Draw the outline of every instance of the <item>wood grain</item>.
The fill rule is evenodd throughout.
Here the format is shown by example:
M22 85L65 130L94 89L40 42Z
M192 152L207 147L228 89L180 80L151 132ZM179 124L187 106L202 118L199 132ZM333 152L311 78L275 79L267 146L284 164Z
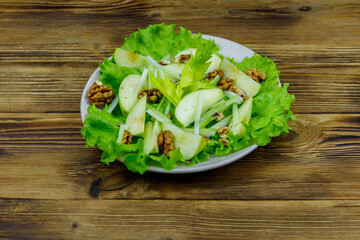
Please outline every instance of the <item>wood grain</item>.
M74 0L70 1L0 0L0 239L239 239L358 239L360 234L359 210L360 186L360 2L347 0L297 1L267 0L245 1L180 1L130 0L124 1ZM274 60L281 72L280 81L290 83L289 91L297 97L292 109L298 118L289 134L278 137L265 147L261 147L241 160L219 169L197 174L172 176L150 173L142 175L130 173L120 162L106 167L99 162L101 151L95 148L85 148L85 142L79 132L82 125L79 111L81 94L86 81L101 61L123 43L123 39L138 28L161 22L185 27L197 32L230 39Z
M27 114L11 118L12 114L5 114L0 119L1 127L7 130L0 133L0 143L2 147L0 154L3 158L4 165L0 165L0 197L9 198L74 199L86 199L90 197L89 190L93 183L100 178L93 197L112 199L218 199L246 199L250 200L269 199L360 199L360 169L360 150L359 146L360 134L360 115L328 114L299 114L291 132L274 139L268 146L260 148L242 160L220 169L198 174L183 176L171 176L148 173L143 176L129 173L120 163L107 167L99 162L101 151L94 148L86 149L84 140L79 132L81 124L78 114L66 113L50 113L48 114ZM36 153L36 161L32 160Z
M0 224L8 227L0 230L3 237L11 239L157 239L249 239L306 239L310 238L329 239L357 239L360 233L360 206L358 201L228 201L224 200L216 201L200 201L192 202L186 201L152 200L148 201L124 200L94 200L80 201L76 200L58 201L34 200L0 200Z

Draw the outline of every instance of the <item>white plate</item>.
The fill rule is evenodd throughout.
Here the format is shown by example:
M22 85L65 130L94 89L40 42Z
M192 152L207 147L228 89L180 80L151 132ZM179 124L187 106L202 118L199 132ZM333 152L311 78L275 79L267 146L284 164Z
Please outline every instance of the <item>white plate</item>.
M255 144L241 150L225 156L220 157L212 155L210 156L208 161L204 162L191 166L178 166L174 169L170 171L164 169L159 167L148 167L147 171L162 173L172 174L176 174L193 173L205 171L213 169L230 164L231 163L242 158L256 149L258 146ZM203 35L203 39L210 39L215 41L219 48L221 54L227 57L233 57L236 62L240 62L246 57L253 57L254 52L248 48L242 45L226 39L221 38L208 35ZM85 119L87 114L87 109L89 105L87 96L86 95L90 87L94 82L100 78L100 70L101 69L97 68L89 79L83 91L81 102L81 116L83 123Z

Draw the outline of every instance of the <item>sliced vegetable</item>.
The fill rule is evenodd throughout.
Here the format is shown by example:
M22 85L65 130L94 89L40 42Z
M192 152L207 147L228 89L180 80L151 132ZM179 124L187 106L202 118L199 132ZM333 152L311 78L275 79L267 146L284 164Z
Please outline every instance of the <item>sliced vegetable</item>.
M237 120L236 117L236 112L234 113L233 111L233 117L232 122L230 122L229 126L231 129L231 131L235 136L238 135L240 136L244 134L245 128L244 124L242 123L249 124L251 117L252 110L252 106L253 98L248 98L250 99L246 100L244 104L242 104L238 110L237 115Z
M113 100L111 104L110 104L108 109L107 110L108 113L111 113L119 103L119 95L116 95L116 96Z
M217 131L214 129L210 128L206 129L208 128L201 128L203 129L199 129L199 134L202 136L207 137L211 137L215 135ZM194 128L182 128L183 130L187 132L192 133L194 132Z
M230 115L224 118L224 119L210 127L210 129L214 129L217 130L221 127L223 127L228 126L232 118L232 115Z
M119 130L117 141L117 143L120 143L121 145L123 137L125 130L128 130L128 126L125 124L121 124Z
M218 112L220 113L224 111L232 104L237 101L241 97L237 95L229 99L225 102L218 105L216 105L208 111L203 114L200 120L200 128L203 128L210 123L215 113Z
M148 109L146 111L147 113L157 120L163 123L171 123L171 120L165 115L156 109L152 107L152 106L148 104L147 107Z

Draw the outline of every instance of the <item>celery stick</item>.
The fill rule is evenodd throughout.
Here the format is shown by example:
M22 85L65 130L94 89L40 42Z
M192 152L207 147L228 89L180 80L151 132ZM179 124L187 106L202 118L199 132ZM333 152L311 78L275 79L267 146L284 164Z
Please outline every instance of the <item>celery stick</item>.
M214 113L219 112L219 113L224 111L232 104L238 100L241 97L237 95L229 99L222 105L218 106L219 107L214 107L209 110L203 114L200 120L200 128L203 128L210 123L214 114Z
M163 57L160 61L170 60L171 59L171 55L169 54L167 54L167 55Z
M151 64L158 69L159 69L166 73L172 77L178 80L180 80L179 76L176 76L178 75L165 68L161 65L155 60L150 56L147 56L147 58Z
M137 99L138 94L143 86L148 74L149 70L150 69L145 68L143 72L140 79L135 92L136 93L135 96Z
M128 128L126 124L121 124L118 135L117 142L118 143L120 143L121 145L123 137L125 130L129 129Z
M223 91L226 97L231 98L235 96L239 96L239 97L238 101L235 102L238 104L240 104L243 100L243 98L238 95L234 92L229 91L225 90Z
M117 105L118 105L119 101L119 95L117 95L113 100L111 104L110 104L108 109L107 110L108 113L112 113L112 112Z
M228 126L229 122L230 123L232 116L233 115L230 115L228 116L219 122L214 125L210 127L210 129L214 129L216 130L220 128L221 127Z
M168 101L166 107L164 115L165 114L166 115L170 112L171 102L172 101ZM164 96L163 98L165 98Z
M235 125L239 122L238 109L237 104L235 103L233 103L232 107L233 121L233 125Z
M216 130L211 128L207 129L205 128L201 128L203 129L199 129L199 135L201 135L205 137L210 137L215 135L216 134ZM183 130L187 132L192 133L194 132L194 129L192 128L182 128Z
M196 111L194 127L194 134L199 135L199 126L201 115L203 103L203 96L202 94L198 94L198 102Z
M163 123L171 123L171 120L165 115L156 109L151 106L152 105L147 104L147 108L146 112L154 118L159 121Z
M166 97L162 97L161 102L160 100L158 107L157 105L157 109L159 112L166 99L164 98Z
M219 75L215 75L217 76L210 82L211 83L209 84L216 85L219 80L220 80L220 76Z

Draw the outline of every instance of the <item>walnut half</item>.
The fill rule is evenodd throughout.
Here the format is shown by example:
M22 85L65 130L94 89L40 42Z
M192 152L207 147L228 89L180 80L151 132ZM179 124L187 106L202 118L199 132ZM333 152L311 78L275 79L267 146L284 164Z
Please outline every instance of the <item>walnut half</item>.
M108 86L103 84L104 85L99 85L95 82L90 88L87 94L87 96L89 99L89 103L99 108L103 108L105 105L106 104L110 104L113 100L115 95L111 87Z
M228 146L229 142L229 140L227 138L227 134L228 134L230 130L229 128L225 126L226 127L220 127L217 131L220 136L220 141L223 142L224 146Z
M172 140L173 140L173 134L168 130L164 131L161 131L159 135L158 136L158 142L159 150L169 158L169 152L175 150L174 147Z
M125 129L124 134L122 140L122 144L131 144L132 142L132 136L129 131Z
M266 80L267 77L265 73L258 69L254 68L250 69L249 69L245 71L245 75L246 74L254 80L258 82L260 82L260 78L262 80Z
M138 98L142 98L143 96L147 95L147 102L155 103L156 102L160 99L162 98L162 94L159 89L154 88L153 89L149 89L143 90L138 94Z

